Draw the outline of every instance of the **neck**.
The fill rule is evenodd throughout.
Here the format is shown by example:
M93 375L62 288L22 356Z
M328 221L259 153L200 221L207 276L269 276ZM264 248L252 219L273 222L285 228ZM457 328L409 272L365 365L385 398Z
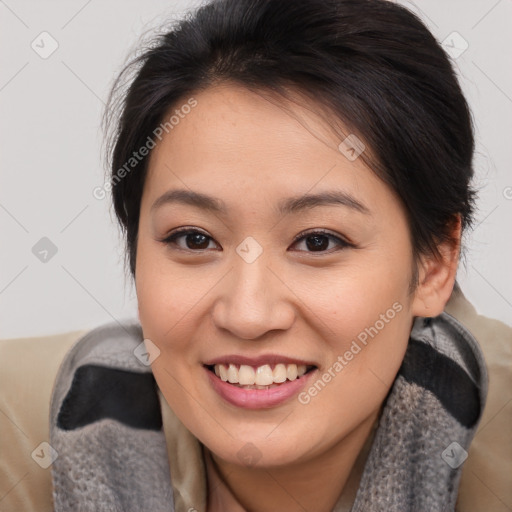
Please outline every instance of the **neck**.
M362 455L366 456L366 450L362 450L372 433L372 429L379 413L375 412L334 446L321 455L299 464L267 468L258 468L241 466L224 461L205 448L205 459L208 484L208 512L268 512L278 510L285 510L291 512L302 512L306 510L314 510L318 512L332 512L347 486L352 490L357 489L364 461Z

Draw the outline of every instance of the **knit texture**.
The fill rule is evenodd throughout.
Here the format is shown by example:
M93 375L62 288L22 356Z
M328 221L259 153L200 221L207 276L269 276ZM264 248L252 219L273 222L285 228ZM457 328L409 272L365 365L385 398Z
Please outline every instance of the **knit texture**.
M165 436L161 427L157 430L137 428L108 417L103 418L80 427L69 430L71 422L69 408L74 406L75 421L83 423L88 415L93 415L109 395L115 400L128 399L139 404L139 411L135 408L128 412L132 418L142 424L147 422L141 415L140 410L151 392L158 401L157 393L150 367L143 364L135 357L134 350L143 341L140 326L134 325L123 329L117 324L109 324L93 330L75 344L66 357L59 371L52 398L51 413L50 444L59 454L52 466L53 492L55 512L127 512L134 511L174 512L173 497L166 448ZM146 374L153 379L152 386L138 389L139 397L133 395L133 389L126 397L126 382L102 379L92 380L89 374L85 383L77 388L75 378L79 369L92 365L97 365L114 370L123 371L140 381L139 376ZM59 427L64 423L66 428Z
M59 455L52 465L53 493L56 512L130 511L175 512L172 484L155 383L150 368L139 361L134 352L143 340L141 325L122 326L112 323L93 330L77 341L66 357L58 373L52 399L50 419L50 443ZM445 313L433 319L416 318L404 360L386 400L351 512L445 512L454 511L464 456L475 433L485 402L487 391L487 374L481 350L472 335L453 317Z

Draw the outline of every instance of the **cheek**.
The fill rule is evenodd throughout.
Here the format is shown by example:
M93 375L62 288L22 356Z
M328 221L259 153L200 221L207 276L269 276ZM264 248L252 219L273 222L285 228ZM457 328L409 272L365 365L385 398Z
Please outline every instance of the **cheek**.
M139 313L139 319L144 331L144 335L150 338L154 337L162 342L169 339L183 340L183 336L178 335L174 336L175 332L182 331L187 327L191 314L211 284L208 279L203 280L200 276L190 277L193 272L182 271L171 264L165 256L165 252L158 248L152 247L150 243L145 243L143 240L139 242L135 281Z
M408 269L408 262L404 261L403 265L392 265L376 262L372 265L362 265L354 270L333 274L333 280L323 286L303 280L298 295L302 296L310 312L314 313L317 334L322 341L325 356L319 378L321 382L304 397L306 402L311 398L311 415L323 416L330 410L333 422L338 417L351 417L356 421L369 412L375 409L385 397L403 360L411 328L411 301L408 293L410 272L398 269Z
M147 248L141 247L137 262L136 277L136 286L139 311L139 319L145 338L149 338L160 349L160 355L151 363L152 371L157 382L168 403L181 420L190 425L195 423L202 410L194 411L194 402L189 396L200 396L197 386L197 380L193 375L192 370L197 363L198 356L196 352L197 348L191 341L192 336L197 336L197 319L193 317L194 307L204 294L204 286L184 281L179 272L171 272L169 262L164 262L158 253L151 253Z
M312 383L299 397L303 417L307 417L310 428L318 431L316 450L326 449L349 433L373 413L379 410L396 376L406 351L410 328L410 320L408 310L395 302L395 307L381 309L376 308L378 315L360 315L351 319L347 315L338 325L337 338L330 337L330 356ZM381 319L381 311L385 316Z
M328 343L341 350L347 342L363 333L377 322L379 330L391 331L397 329L403 333L398 317L405 318L410 307L409 285L411 275L410 262L404 258L404 262L388 262L383 257L373 258L364 255L358 262L328 272L328 278L326 271L314 272L303 271L295 276L289 276L289 281L294 283L293 291L305 306L303 313L305 317L313 316L312 320L321 327L325 339L332 340Z

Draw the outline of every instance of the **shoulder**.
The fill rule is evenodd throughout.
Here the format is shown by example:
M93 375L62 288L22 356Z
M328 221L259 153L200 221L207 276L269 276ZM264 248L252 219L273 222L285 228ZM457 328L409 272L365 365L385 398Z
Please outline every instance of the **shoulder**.
M479 427L468 452L468 457L463 468L457 507L458 512L505 511L512 505L512 493L509 483L509 476L512 471L512 437L510 427L512 423L512 328L502 322L480 315L457 287L444 310L454 317L470 331L479 343L485 358L489 377L489 384L486 404Z
M107 368L117 364L148 373L151 369L134 356L134 351L141 342L141 328L136 322L125 326L113 322L91 329L46 336L0 340L0 454L0 495L2 511L44 512L53 510L51 460L50 428L55 398L66 392L78 368L95 370L103 368L87 365L93 360ZM91 375L85 375L86 381Z
M99 380L105 380L109 375L93 373L102 368L122 368L138 375L152 373L148 362L144 360L145 350L141 350L142 331L138 324L120 326L114 322L88 330L77 331L49 336L0 340L0 454L0 498L2 511L53 512L53 489L52 472L55 464L45 464L48 458L51 463L50 440L50 424L55 415L55 406L62 403L63 396L73 388L82 392L78 398L67 405L76 406ZM201 445L175 415L158 388L157 395L161 408L168 460L173 470L172 482L177 510L187 510L193 501L202 511L206 506L206 487ZM85 369L86 386L80 390L80 375Z
M44 512L53 510L51 492L51 475L49 471L36 462L44 459L45 446L40 444L49 441L49 409L52 392L58 370L67 352L88 331L82 330L47 336L0 340L0 454L0 494L2 498L2 510L11 511L19 510Z

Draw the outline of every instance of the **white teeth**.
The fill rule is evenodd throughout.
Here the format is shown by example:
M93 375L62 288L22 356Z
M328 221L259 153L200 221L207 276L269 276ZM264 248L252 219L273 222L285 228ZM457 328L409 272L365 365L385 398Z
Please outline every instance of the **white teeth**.
M269 385L273 383L273 376L271 367L268 365L264 365L257 368L256 373L256 377L255 384L263 386Z
M273 372L273 381L276 383L280 383L285 382L287 378L287 374L286 367L284 364L277 364L274 369Z
M238 374L238 381L240 385L254 385L256 381L256 375L255 371L251 366L245 365L241 365Z
M226 367L225 366L221 364L222 365L215 365L216 369L218 366L220 375L221 380L225 382L228 380L228 376Z
M238 370L236 366L232 364L230 364L228 368L227 373L228 381L231 383L238 383Z
M242 365L238 366L233 364L226 365L222 364L218 364L214 365L214 372L224 382L228 381L233 384L238 384L254 389L258 389L265 388L273 384L279 384L283 383L287 380L292 381L304 375L307 369L306 365L286 364L279 363L275 365L273 371L270 365L266 364L255 368L248 365Z
M287 379L291 381L295 380L297 378L298 374L297 365L293 364L288 364L287 367Z

